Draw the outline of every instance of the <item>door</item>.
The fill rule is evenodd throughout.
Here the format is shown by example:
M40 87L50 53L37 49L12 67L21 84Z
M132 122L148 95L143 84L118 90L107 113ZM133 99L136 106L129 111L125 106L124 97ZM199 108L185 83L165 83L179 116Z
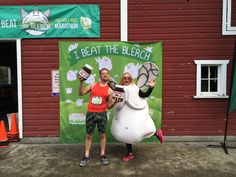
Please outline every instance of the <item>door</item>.
M0 41L0 52L1 56L0 63L0 120L4 120L5 126L7 131L9 131L8 117L6 116L12 113L17 113L18 111L18 96L17 87L18 89L17 83L18 85L17 78L17 58L16 41L14 40L3 40L5 41Z

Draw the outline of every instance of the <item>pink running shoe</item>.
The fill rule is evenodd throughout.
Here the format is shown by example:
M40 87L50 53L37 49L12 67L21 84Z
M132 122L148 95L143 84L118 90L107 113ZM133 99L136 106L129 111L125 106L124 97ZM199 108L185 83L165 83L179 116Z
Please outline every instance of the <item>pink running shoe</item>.
M156 134L161 144L164 142L164 136L162 130L160 130L162 129L158 130Z
M129 153L121 159L125 162L126 162L133 159L134 157L132 153Z

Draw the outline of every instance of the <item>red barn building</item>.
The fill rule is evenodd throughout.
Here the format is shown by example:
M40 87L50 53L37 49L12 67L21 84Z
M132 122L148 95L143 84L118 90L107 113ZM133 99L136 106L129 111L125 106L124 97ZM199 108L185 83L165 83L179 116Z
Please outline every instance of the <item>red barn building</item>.
M75 40L90 41L118 41L122 40L150 42L163 41L163 95L162 128L168 140L183 140L198 141L220 140L224 133L231 74L236 29L236 2L227 5L226 1L212 0L145 0L59 0L53 0L47 1L35 0L33 5L31 0L1 0L0 6L52 5L73 4L100 4L100 14L101 38L80 38ZM1 55L0 65L12 67L12 83L15 83L15 97L17 101L20 132L21 138L53 137L59 138L60 132L59 97L52 97L51 92L51 69L59 69L59 55L58 42L61 38L51 39L0 39ZM230 113L228 131L230 138L235 139L236 131L236 113ZM213 73L214 77L210 78L211 87L204 82L205 73ZM233 10L229 19L228 9ZM74 40L64 38L62 40Z

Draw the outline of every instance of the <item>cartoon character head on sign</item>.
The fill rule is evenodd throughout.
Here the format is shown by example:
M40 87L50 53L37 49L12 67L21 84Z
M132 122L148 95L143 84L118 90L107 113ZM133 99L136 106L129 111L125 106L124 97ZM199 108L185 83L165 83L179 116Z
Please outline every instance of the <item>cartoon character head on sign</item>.
M87 78L89 79L85 80L86 85L87 84L90 84L95 83L95 78L96 74L92 74Z
M77 79L77 75L78 71L76 70L69 70L67 73L67 80L69 81L73 81Z
M48 11L43 12L37 9L35 9L29 13L28 13L23 9L21 9L21 14L23 30L24 28L26 32L32 35L37 36L44 34L46 31L50 29L50 24L49 19L50 13L50 9L46 10Z
M133 63L129 63L125 66L124 71L125 72L127 72L131 74L132 76L132 78L137 78L138 74L138 71L142 65L138 63L136 65Z
M110 58L106 56L104 56L101 58L99 57L95 58L96 61L99 65L99 70L103 69L104 68L108 69L109 70L113 69L112 68L112 62Z

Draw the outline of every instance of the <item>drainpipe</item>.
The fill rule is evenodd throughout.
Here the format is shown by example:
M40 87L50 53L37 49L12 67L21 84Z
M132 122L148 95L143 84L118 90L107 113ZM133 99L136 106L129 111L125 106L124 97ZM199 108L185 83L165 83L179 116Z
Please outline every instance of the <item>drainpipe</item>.
M120 40L123 41L128 41L128 0L120 0Z

